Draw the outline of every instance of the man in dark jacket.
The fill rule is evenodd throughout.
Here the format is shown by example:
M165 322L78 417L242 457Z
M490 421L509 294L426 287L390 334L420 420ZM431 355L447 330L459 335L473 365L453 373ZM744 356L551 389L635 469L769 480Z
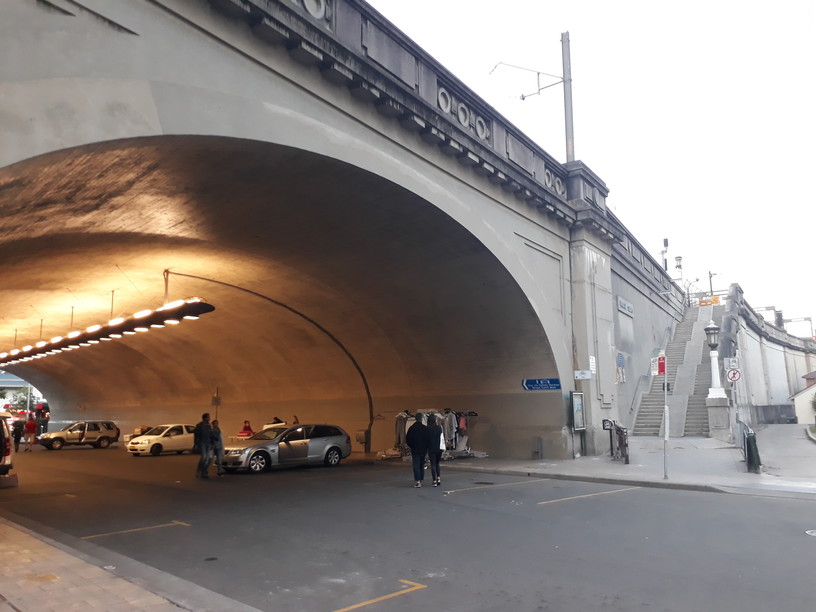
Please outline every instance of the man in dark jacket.
M411 448L413 475L415 482L414 488L420 488L424 477L424 463L428 448L428 431L427 426L422 423L423 415L418 413L415 416L415 423L408 430L406 434L406 443Z
M213 446L213 439L212 428L210 424L210 413L203 413L201 422L196 425L194 429L194 449L200 452L200 459L196 471L196 476L205 479L209 478L208 473L209 466L212 460Z

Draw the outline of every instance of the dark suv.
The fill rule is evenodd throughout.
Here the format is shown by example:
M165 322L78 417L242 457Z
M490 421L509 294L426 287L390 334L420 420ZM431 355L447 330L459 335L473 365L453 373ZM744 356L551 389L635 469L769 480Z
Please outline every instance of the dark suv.
M89 421L73 422L62 430L41 434L38 440L40 444L51 450L60 450L66 445L90 445L97 448L106 448L119 439L120 431L113 421Z

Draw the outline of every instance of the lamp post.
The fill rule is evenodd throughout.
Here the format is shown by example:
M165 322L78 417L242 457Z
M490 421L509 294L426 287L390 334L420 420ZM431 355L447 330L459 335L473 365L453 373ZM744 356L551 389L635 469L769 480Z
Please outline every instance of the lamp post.
M709 271L708 273L710 286L710 297L713 297L713 276L717 275L718 273L713 272ZM711 321L710 325L712 325L714 321Z
M706 339L710 349L711 369L711 385L707 399L721 399L727 397L722 386L720 381L718 359L719 355L717 349L719 342L719 333L720 329L712 319L704 329L706 335Z

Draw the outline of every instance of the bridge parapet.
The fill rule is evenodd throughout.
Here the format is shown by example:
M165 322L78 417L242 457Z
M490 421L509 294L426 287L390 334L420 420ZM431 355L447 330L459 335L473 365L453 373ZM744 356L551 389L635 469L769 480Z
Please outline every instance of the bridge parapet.
M600 179L578 161L572 168L563 165L527 137L446 69L368 5L356 0L279 0L209 0L210 5L223 15L244 22L254 35L267 43L286 48L294 60L318 69L324 78L337 85L347 87L354 97L370 104L382 115L397 121L404 130L418 133L427 144L438 149L492 184L500 186L538 211L568 226L579 222L607 241L620 241L620 232L611 230L617 221L605 221L608 190Z

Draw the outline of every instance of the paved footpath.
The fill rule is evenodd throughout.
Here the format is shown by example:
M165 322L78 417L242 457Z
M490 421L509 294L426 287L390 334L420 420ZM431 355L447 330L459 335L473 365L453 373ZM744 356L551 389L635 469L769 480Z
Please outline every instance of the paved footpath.
M757 432L760 455L765 468L761 474L748 473L740 449L719 441L705 438L674 438L665 443L661 437L630 437L630 464L614 461L608 456L579 458L559 461L507 460L469 458L445 462L441 470L467 471L636 485L816 499L816 440L809 436L802 425L770 425ZM14 522L0 517L0 557L14 559L14 563L0 565L0 612L43 612L73 610L138 611L157 612L187 610L198 612L259 612L253 608L108 550L79 541L70 546L27 528L23 517L15 517ZM354 458L359 461L374 461L374 454Z
M0 612L54 612L70 610L124 612L177 612L184 610L199 612L260 612L251 607L113 552L79 541L72 547L22 526L25 518L17 517L14 523L0 516L0 557L4 561L0 566Z
M121 610L179 611L176 605L161 597L108 571L59 548L53 543L5 520L0 518L0 548L3 560L14 560L0 566L0 611Z

